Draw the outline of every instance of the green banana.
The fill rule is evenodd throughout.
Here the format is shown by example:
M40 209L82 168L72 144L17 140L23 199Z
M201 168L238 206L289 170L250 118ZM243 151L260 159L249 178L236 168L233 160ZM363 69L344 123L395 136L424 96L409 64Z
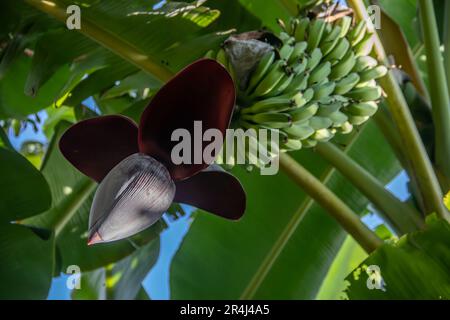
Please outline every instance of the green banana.
M296 63L292 66L291 65L292 72L296 74L296 75L300 75L301 74L306 70L308 61L306 57L302 58L300 62Z
M365 86L367 87L355 88L353 89L346 94L346 96L354 100L365 102L368 101L372 101L376 100L380 98L382 94L382 92L381 88L377 86L375 87Z
M265 112L267 113L249 114L243 114L242 117L243 120L251 121L258 124L265 124L269 126L272 124L280 123L284 123L288 126L290 126L292 122L292 118L290 114L286 113L270 112Z
M306 32L310 23L310 19L306 17L305 17L301 19L300 18L299 24L298 24L294 35L295 39L297 42L304 41L306 37Z
M322 82L323 80L329 76L332 70L331 69L331 64L329 61L325 61L318 66L312 71L308 80L308 84L313 84Z
M350 41L352 47L353 47L359 43L364 37L367 29L366 21L364 20L360 20L356 25L348 34L348 38Z
M316 140L310 139L304 139L306 140L302 140L302 144L303 148L312 148L316 146L318 142Z
M288 112L290 113L293 124L294 123L300 123L304 122L308 120L316 114L318 109L318 105L317 103L313 103L311 104L303 107L299 107Z
M347 120L348 122L348 116L342 112L340 111L336 111L328 116L328 117L333 123L333 127L339 127L343 125Z
M273 63L275 58L275 52L273 51L269 51L264 54L254 71L252 73L249 81L248 88L249 91L253 90L256 86L266 74L270 68L270 67Z
M343 17L337 21L337 25L340 26L341 30L339 36L341 38L345 37L350 29L352 22L352 18L348 16L345 16Z
M294 78L289 85L285 90L287 92L292 92L296 91L305 90L307 86L309 75L310 74L304 73L294 77Z
M325 129L320 129L315 132L312 137L314 139L318 141L324 142L330 140L334 135L331 130L324 128Z
M338 39L341 32L341 26L337 25L334 25L329 33L327 33L324 37L322 41L322 44L327 42L334 41L337 37Z
M288 58L288 63L291 64L296 62L300 59L303 58L305 51L307 47L307 42L301 41L303 42L298 42L294 45L292 54L291 54L289 60Z
M348 106L346 108L348 114L354 116L369 116L369 117L375 114L378 108L377 104L373 101L369 101L365 102L355 103Z
M330 74L330 79L335 80L341 79L342 78L348 75L355 65L356 61L354 52L350 49L347 54L343 57L341 61L332 68Z
M204 58L215 59L216 57L215 51L213 50L209 50L209 52L208 50L204 56Z
M319 108L316 114L317 116L328 117L332 114L340 110L343 105L343 103L341 102L332 102L334 103L326 104L319 104Z
M362 124L367 121L367 120L371 118L368 116L350 116L348 121L353 125L357 125L358 126Z
M269 94L277 85L281 80L286 73L285 72L284 67L286 63L284 60L278 60L274 62L267 73L259 83L249 97L254 97L263 96Z
M356 56L368 56L371 52L373 48L374 44L374 35L371 33L367 32L364 37L354 48L354 49Z
M305 105L312 100L312 99L314 95L314 90L311 88L309 88L303 92L299 92L295 95L287 94L292 96L292 98L291 99L293 100L295 107L301 107Z
M348 121L345 122L340 126L339 131L344 134L349 134L353 129L353 125Z
M313 116L314 117L310 118L308 122L309 126L315 130L318 130L327 128L331 127L333 123L332 122L329 118L325 117Z
M383 77L387 74L388 70L387 69L384 65L379 65L375 67L370 69L367 69L363 71L359 74L360 78L360 82L365 82Z
M311 51L319 46L321 40L325 30L326 24L327 24L324 19L316 19L309 25L308 34L308 51L311 52Z
M285 74L283 77L272 91L266 96L274 97L272 96L277 96L283 93L288 86L289 86L293 79L295 75L292 73L290 74Z
M341 79L337 82L335 87L334 94L339 95L343 95L348 92L352 89L358 84L360 80L360 76L356 73L351 73Z
M287 141L281 144L281 147L283 150L290 151L300 150L302 148L302 144L301 141L292 139L288 139Z
M242 114L254 113L277 112L281 112L292 108L294 104L292 99L284 97L271 97L273 98L268 98L257 102L251 106L246 108L240 109Z
M327 82L323 84L314 85L312 88L313 88L314 92L314 100L319 100L328 96L332 94L335 89L336 83L331 81L332 82Z
M352 71L355 72L359 73L367 69L376 67L378 65L378 61L374 58L369 56L361 56L356 58L356 63Z
M311 71L312 70L319 64L323 56L321 51L320 48L315 48L310 54L310 55L307 62L307 70Z
M282 130L287 134L289 138L294 139L302 140L308 138L316 131L309 126L305 124L294 124L290 127Z
M342 59L347 52L350 47L350 45L349 41L345 38L340 38L339 42L337 44L334 48L329 54L325 56L325 60L334 63L336 63Z
M228 64L228 58L224 49L222 48L220 48L217 53L216 56L216 61L220 63L226 68Z
M280 58L286 61L288 61L290 57L294 51L294 46L288 43L286 43L280 48L279 53Z

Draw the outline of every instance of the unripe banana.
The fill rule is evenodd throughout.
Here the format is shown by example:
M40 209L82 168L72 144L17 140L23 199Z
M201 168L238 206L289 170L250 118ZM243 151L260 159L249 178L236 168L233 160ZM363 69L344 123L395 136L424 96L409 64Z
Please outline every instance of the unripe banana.
M329 54L325 56L325 60L330 62L335 63L341 60L347 52L350 47L350 44L347 38L341 38L338 43L334 48Z
M344 134L349 134L353 129L353 125L348 121L347 121L343 123L339 129L340 132Z
M380 78L386 75L388 71L386 67L382 65L380 65L373 68L364 70L359 74L360 78L360 82L365 82L376 79Z
M319 83L329 76L331 72L331 64L329 61L325 61L318 66L312 71L308 80L308 84L312 84Z
M294 46L293 51L288 61L290 65L291 64L297 62L302 58L304 57L304 54L307 47L307 42L301 41L303 42L297 42Z
M240 109L242 114L256 113L277 112L281 112L292 108L294 104L292 99L285 97L271 97L273 98L268 98L257 102L251 106L246 108Z
M364 37L354 48L354 49L356 56L368 56L371 52L373 48L374 44L374 35L371 33L367 32Z
M320 129L315 132L312 137L314 139L318 141L324 142L330 140L334 135L331 130L324 128L325 129Z
M289 138L294 139L302 140L307 138L314 134L315 130L310 127L309 125L305 124L294 124L290 127L282 130L287 134Z
M311 88L314 90L314 100L319 100L326 97L331 95L335 89L336 84L334 83L336 82L324 82L326 83L316 85Z
M356 58L356 63L352 71L355 72L359 73L367 69L376 67L378 65L378 61L372 57L368 56L361 56Z
M316 114L318 116L324 117L328 117L332 114L340 110L343 105L343 103L341 102L332 102L334 103L326 104L319 104L319 108Z
M316 103L312 103L312 104L303 107L299 107L288 112L290 113L293 124L294 123L302 123L308 120L316 114L318 109L318 105Z
M347 120L348 122L348 116L342 112L340 111L336 111L328 116L328 117L333 123L332 127L341 127Z
M307 64L307 69L311 71L312 70L319 64L323 56L321 51L319 48L315 48L311 53L308 59Z
M290 114L285 113L271 112L266 112L268 113L248 114L244 114L242 115L242 119L247 121L251 121L258 124L264 124L270 127L274 127L271 125L283 123L286 127L290 126L292 123L292 118Z
M339 95L343 95L350 91L352 89L359 83L360 77L357 73L351 73L341 79L337 82L335 87L334 94Z
M300 19L299 23L296 28L294 36L296 41L298 42L300 41L304 41L306 38L306 31L308 28L310 23L310 19L306 17L305 17L301 19Z
M327 128L331 127L333 123L329 118L325 117L313 116L314 117L310 118L308 122L309 126L315 130L318 130Z
M283 93L288 86L289 86L293 79L295 75L292 73L290 74L285 74L283 77L276 86L268 95L269 96L277 96Z
M259 83L261 80L266 74L270 68L274 61L275 57L275 53L274 51L270 51L266 53L265 53L259 62L256 68L252 73L249 81L248 88L248 92L252 91Z
M352 22L352 18L348 16L345 16L343 17L337 21L337 25L339 25L341 29L339 36L341 38L345 37L350 29Z
M228 64L228 58L224 49L222 48L220 48L217 53L216 57L216 61L220 63L226 68Z
M338 39L341 32L341 27L338 25L334 25L331 29L331 31L326 34L323 39L321 44L323 44L327 42L334 41L337 37Z
M376 100L380 98L382 94L382 92L381 88L377 86L376 87L372 87L366 86L368 87L355 88L346 94L346 96L354 100L365 102L366 101L372 101Z
M209 52L208 50L204 56L204 58L215 59L216 59L216 55L214 50L209 50Z
M292 70L292 72L296 74L296 75L300 75L301 74L305 71L307 67L308 61L306 57L303 57L300 61L296 63L291 66Z
M286 32L281 32L279 36L280 40L284 43L282 44L291 44L291 45L295 43L295 38L294 38L289 34Z
M302 148L302 144L301 141L292 139L288 139L287 141L281 144L281 148L286 151L292 151L299 150Z
M318 142L316 141L318 140L308 139L304 139L306 140L302 140L302 146L305 148L312 148L316 146Z
M297 107L301 107L305 105L312 100L312 99L314 95L314 90L311 88L309 88L303 92L300 92L296 94L292 97L293 102L294 100L294 105Z
M373 101L368 101L366 102L355 103L346 107L346 111L349 115L356 116L369 116L369 117L376 113L376 112L378 108L377 104Z
M256 87L252 94L249 96L254 97L263 96L268 94L275 88L278 83L282 79L285 74L284 66L287 63L283 60L278 60L274 62L267 73Z
M355 55L353 51L349 50L347 54L342 58L342 60L331 69L330 78L330 79L335 80L341 79L342 78L348 75L356 63Z
M305 90L307 86L308 82L309 74L305 73L304 73L294 77L294 78L290 84L286 89L285 91L288 92L292 92L296 91Z
M290 44L286 43L280 48L279 52L280 58L286 61L288 61L290 57L294 51L294 46L293 46Z
M325 20L323 19L316 19L310 24L308 32L308 51L311 52L311 51L319 46L321 40L325 30L326 24Z
M356 125L358 126L366 122L366 121L371 118L368 116L349 116L349 120L348 120L352 125Z
M352 47L353 47L359 43L364 37L366 32L367 26L366 21L364 20L360 20L356 25L348 34L348 38L350 41Z

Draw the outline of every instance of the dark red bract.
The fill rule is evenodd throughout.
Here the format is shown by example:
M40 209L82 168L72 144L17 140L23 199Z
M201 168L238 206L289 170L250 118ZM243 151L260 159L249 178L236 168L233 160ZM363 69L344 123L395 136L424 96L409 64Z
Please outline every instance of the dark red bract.
M133 154L142 153L152 157L164 165L175 183L176 189L174 201L192 205L229 219L239 219L245 211L246 197L242 187L237 179L217 166L206 163L175 165L171 159L171 150L177 142L171 141L171 134L175 129L184 128L193 134L193 121L202 121L203 131L212 128L219 129L224 136L232 115L235 101L235 90L233 82L227 71L214 60L202 59L190 65L181 71L156 94L142 115L139 127L129 118L118 115L102 116L82 121L69 128L62 137L59 144L61 152L78 170L100 183L109 172L124 159Z

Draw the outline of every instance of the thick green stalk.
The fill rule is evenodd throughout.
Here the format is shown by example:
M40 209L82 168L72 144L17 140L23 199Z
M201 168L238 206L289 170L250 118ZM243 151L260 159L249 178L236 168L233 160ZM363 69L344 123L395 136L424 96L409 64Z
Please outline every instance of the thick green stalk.
M450 214L444 206L442 200L443 195L439 183L420 137L405 99L392 71L391 71L379 81L384 90L387 95L387 101L393 118L399 131L405 151L405 155L411 159L410 163L417 180L427 213L435 212L441 217L450 222ZM362 20L368 20L369 16L362 0L347 0L354 10L358 18ZM383 62L388 66L388 60L382 44L375 30L374 33L374 48L378 60Z
M445 1L444 27L443 33L444 37L444 61L445 69L447 84L448 93L450 96L450 1Z
M167 81L174 75L171 71L163 65L158 62L159 60L155 58L135 47L124 39L122 39L114 34L96 24L94 19L82 17L81 29L79 31L126 60L127 60L141 69L153 75L163 82ZM67 18L66 8L59 5L57 1L24 0L29 4L61 21L65 22Z
M284 153L280 153L280 167L288 176L333 217L337 220L344 229L369 253L373 251L380 246L383 242L377 235L361 222L359 216L355 213L341 200L318 179L302 166L294 159Z
M440 49L440 45L439 34L435 17L433 2L428 0L419 0L420 11L421 15L421 23L426 54L427 56L427 63L429 78L433 120L435 128L435 161L438 170L442 172L445 176L450 178L450 102L444 66Z
M375 177L361 166L354 160L332 143L319 143L314 150L318 153L338 170L368 198L385 217L387 220L398 233L403 234L420 229L424 227L424 223L420 217L420 213L416 211L413 207L408 204L402 202L391 194Z

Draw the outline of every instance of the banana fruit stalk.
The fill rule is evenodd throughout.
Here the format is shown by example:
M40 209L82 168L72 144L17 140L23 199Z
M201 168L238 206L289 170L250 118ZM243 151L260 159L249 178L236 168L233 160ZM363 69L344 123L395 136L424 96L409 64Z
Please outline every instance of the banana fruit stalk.
M348 134L368 120L377 110L378 101L382 96L382 91L376 80L386 75L388 69L370 56L373 46L373 36L368 30L366 23L362 21L353 26L352 18L345 16L331 23L319 18L296 17L287 22L278 21L284 30L278 36L280 43L272 45L273 49L265 53L250 73L244 89L239 84L238 103L234 117L236 126L245 128L277 130L280 137L279 150L283 152L313 147L319 142L331 140L336 134ZM217 60L227 68L232 76L236 73L224 50L220 48L217 52L209 51L206 56Z

